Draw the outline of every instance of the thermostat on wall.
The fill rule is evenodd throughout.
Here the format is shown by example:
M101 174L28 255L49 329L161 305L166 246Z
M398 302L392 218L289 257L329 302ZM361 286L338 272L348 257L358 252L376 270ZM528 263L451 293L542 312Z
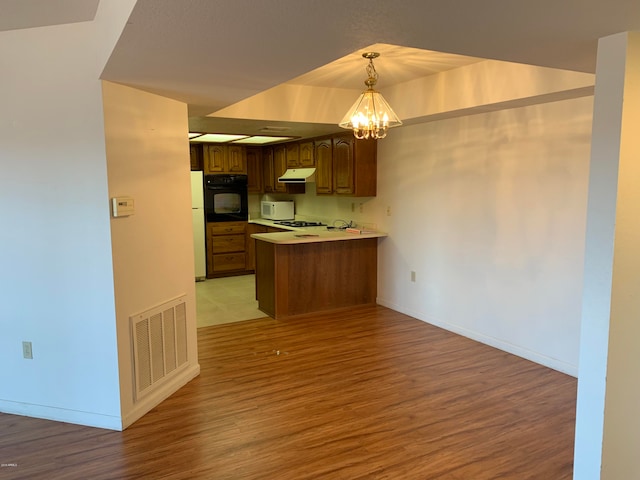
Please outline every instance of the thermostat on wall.
M129 216L134 214L134 201L133 197L114 197L111 199L112 207L112 213L113 217L120 217Z

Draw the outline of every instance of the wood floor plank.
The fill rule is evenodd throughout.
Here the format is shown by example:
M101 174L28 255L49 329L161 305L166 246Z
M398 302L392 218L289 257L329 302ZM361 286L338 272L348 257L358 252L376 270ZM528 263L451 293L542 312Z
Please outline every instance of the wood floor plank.
M383 307L366 307L285 321L263 319L199 328L199 358L202 374L122 433L16 416L0 414L0 463L17 463L17 467L1 467L0 479L278 479L466 479L571 479L575 415L576 379L429 325Z

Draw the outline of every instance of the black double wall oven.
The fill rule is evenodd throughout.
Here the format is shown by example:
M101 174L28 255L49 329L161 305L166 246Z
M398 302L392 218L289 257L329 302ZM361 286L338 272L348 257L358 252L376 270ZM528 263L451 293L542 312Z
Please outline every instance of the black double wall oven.
M206 222L243 221L248 221L248 206L247 175L241 174L213 174L204 176L204 198Z

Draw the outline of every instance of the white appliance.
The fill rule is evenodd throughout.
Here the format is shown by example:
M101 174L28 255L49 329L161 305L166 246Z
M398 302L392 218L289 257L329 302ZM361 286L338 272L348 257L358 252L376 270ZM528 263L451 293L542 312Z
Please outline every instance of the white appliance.
M203 171L191 171L191 178L192 212L194 251L195 281L202 281L206 279L206 259L205 236L204 194L203 183Z
M261 201L261 217L270 220L294 220L294 201L279 201L275 202L267 201Z

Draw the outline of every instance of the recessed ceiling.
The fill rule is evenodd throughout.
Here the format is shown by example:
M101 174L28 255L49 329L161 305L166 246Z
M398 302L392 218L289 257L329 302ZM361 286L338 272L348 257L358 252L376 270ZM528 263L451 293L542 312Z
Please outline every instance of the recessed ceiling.
M511 0L463 0L452 2L437 0L404 0L400 2L369 0L365 3L348 0L324 0L320 2L300 2L296 0L237 0L231 1L191 0L187 2L172 0L138 0L101 77L188 103L190 116L202 125L207 122L220 123L221 119L201 120L204 116L286 82L304 82L308 85L322 85L359 90L363 87L365 61L359 56L363 49L379 43L410 47L416 55L385 50L376 62L380 77L380 87L451 65L452 55L505 61L594 73L598 38L621 32L640 30L640 0L538 0L534 2L515 2ZM420 51L445 52L432 58L433 65L425 65ZM335 70L327 70L322 66L334 64ZM255 122L247 118L245 127Z
M367 78L366 69L369 61L362 57L364 51L372 51L381 54L374 61L374 65L379 75L379 79L376 87L382 89L386 86L397 84L482 61L483 59L387 44L376 44L368 46L284 83L322 87L365 90L364 82Z

